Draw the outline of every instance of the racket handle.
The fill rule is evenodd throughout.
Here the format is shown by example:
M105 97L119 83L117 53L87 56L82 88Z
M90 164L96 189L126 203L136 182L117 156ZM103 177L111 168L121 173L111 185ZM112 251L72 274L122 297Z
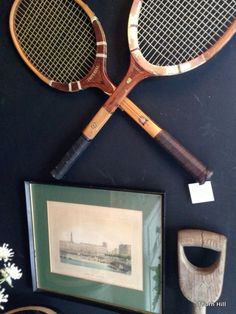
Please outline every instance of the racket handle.
M91 142L92 141L87 140L82 134L79 138L64 156L55 168L51 171L51 175L56 179L60 180L69 170L75 162L82 154L87 148Z
M203 163L198 160L188 151L175 139L167 132L162 129L156 136L154 139L168 152L177 160L178 160L183 167L190 173L191 173L194 178L196 178L199 183L202 184L207 180L213 175L213 171L209 170Z

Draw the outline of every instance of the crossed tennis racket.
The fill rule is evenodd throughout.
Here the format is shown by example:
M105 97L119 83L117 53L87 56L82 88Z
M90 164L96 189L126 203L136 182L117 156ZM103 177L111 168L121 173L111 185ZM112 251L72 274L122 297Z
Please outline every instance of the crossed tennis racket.
M15 0L10 15L10 30L13 41L21 57L35 74L46 83L53 87L63 91L74 92L90 87L96 87L102 90L110 96L102 107L83 131L81 136L63 158L52 172L53 176L58 179L62 178L89 145L118 107L122 109L135 121L153 138L165 148L199 183L203 183L212 176L212 172L208 168L188 151L174 138L155 123L133 103L126 96L137 83L145 78L152 76L163 76L180 74L198 67L216 54L228 41L234 35L236 28L236 4L235 0L222 1L196 0L173 1L169 0L133 0L128 23L128 36L131 59L129 70L117 88L112 83L108 77L106 69L107 45L104 32L98 18L82 0Z

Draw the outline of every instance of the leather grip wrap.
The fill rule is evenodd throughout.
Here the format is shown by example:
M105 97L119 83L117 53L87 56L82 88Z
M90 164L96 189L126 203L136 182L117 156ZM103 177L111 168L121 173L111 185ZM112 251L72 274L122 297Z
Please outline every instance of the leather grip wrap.
M205 181L209 179L213 174L213 172L208 169L203 163L198 160L188 151L166 131L162 130L163 131L159 132L155 139L164 149L177 159L184 168L201 184L205 183Z
M81 155L87 148L91 142L92 141L87 140L82 134L80 137L74 144L71 148L64 156L57 166L52 170L51 175L56 179L60 180L67 173L74 163Z

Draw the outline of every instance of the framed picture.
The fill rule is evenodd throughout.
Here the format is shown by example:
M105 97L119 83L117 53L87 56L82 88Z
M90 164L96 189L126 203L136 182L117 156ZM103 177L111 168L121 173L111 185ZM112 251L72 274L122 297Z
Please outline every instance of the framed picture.
M128 191L116 191L112 190L50 185L26 182L25 185L30 243L33 287L37 291L46 291L94 301L125 308L140 312L162 314L163 262L163 194Z

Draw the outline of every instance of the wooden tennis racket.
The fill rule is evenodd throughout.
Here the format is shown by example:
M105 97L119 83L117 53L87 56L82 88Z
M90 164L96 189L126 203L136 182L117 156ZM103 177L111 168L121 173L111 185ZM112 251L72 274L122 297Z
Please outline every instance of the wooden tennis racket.
M236 0L230 0L225 1L221 0L179 0L175 1L169 0L133 0L133 4L131 8L128 25L128 37L131 56L130 66L126 75L118 87L84 130L81 137L59 164L53 173L55 177L60 176L61 169L68 168L68 165L76 160L98 133L114 111L117 106L138 82L150 76L163 76L180 74L191 70L203 64L217 53L229 40L234 35L236 28ZM212 173L197 163L186 158L186 156L167 133L160 131L155 138L185 166L194 176L200 183L204 183L206 179L210 177Z
M98 87L108 94L113 93L114 87L107 76L106 69L106 43L105 36L100 23L94 14L83 1L79 0L41 1L27 0L16 0L13 5L10 16L10 30L15 45L22 58L38 77L51 86L64 91L77 91L89 87ZM165 147L199 182L203 183L212 173L171 136L157 125L153 121L128 99L123 99L120 105L143 129ZM80 138L62 161L53 172L54 177L61 178L90 142L91 135L84 135ZM90 124L90 128L96 132L98 132L110 117L117 107L116 103L112 110L108 111L105 107L101 109L95 120Z

